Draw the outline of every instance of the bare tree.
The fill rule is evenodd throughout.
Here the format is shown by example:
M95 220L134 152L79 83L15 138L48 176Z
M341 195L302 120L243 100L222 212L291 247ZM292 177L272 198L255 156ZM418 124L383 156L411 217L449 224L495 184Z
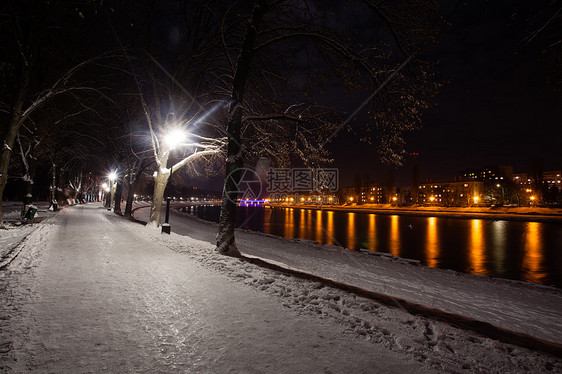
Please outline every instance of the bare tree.
M356 90L371 90L372 94L359 108L371 103L373 123L367 124L364 140L377 142L381 158L391 163L401 163L403 142L402 134L415 128L422 110L429 106L427 99L437 87L423 84L431 80L430 67L417 57L425 44L435 35L425 22L435 8L434 1L358 2L359 14L371 12L371 20L380 21L380 28L388 31L388 40L373 40L368 37L355 37L331 14L352 11L346 8L349 3L320 6L307 1L278 1L256 0L247 22L222 22L221 34L229 65L219 77L229 93L229 106L226 129L228 145L222 204L216 250L223 254L238 256L234 233L238 184L248 155L271 154L276 161L288 161L292 157L300 158L308 166L328 160L324 146L333 136L329 132L336 132L347 124L357 111L338 127L335 121L335 111L316 104L315 99L318 95L307 95L307 88L314 87L318 88L338 81L339 95ZM306 80L306 84L290 86L292 76L299 74ZM243 9L228 9L223 19L228 20L229 13L244 14ZM405 57L395 58L388 44L392 44ZM281 89L293 88L289 93Z
M61 96L74 101L78 92L93 92L100 94L99 90L88 84L83 84L77 79L83 71L99 58L85 57L83 53L77 53L78 49L72 50L79 59L63 55L58 48L53 48L53 44L76 43L77 33L60 34L61 30L68 30L69 19L83 15L72 2L50 3L23 0L19 2L7 2L3 7L0 29L3 40L7 42L3 47L6 52L1 71L3 88L0 98L0 120L2 131L0 151L0 196L2 196L8 179L8 171L17 137L23 125L31 121L34 114ZM31 156L30 149L24 149L20 136L21 154ZM0 205L0 223L4 214ZM45 64L50 64L50 69L45 69ZM26 160L22 160L25 165L30 166Z

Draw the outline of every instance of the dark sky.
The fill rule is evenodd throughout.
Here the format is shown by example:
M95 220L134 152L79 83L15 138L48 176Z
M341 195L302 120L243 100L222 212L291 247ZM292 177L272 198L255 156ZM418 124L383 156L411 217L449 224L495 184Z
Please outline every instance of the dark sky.
M438 47L427 54L427 59L439 61L438 71L441 80L451 82L442 89L437 98L438 105L424 113L423 128L407 137L407 151L419 153L421 177L452 178L465 168L497 164L514 166L515 172L527 172L532 158L541 157L546 170L562 169L562 135L560 115L562 96L554 90L555 84L547 83L553 68L549 63L547 46L560 39L560 16L547 25L529 44L525 38L543 26L562 6L561 2L471 1L449 9L443 5L442 12L451 25L445 29ZM337 166L340 170L343 184L353 184L355 174L369 173L372 179L380 182L389 171L376 160L376 152L372 147L355 141L352 135L339 136L333 148ZM396 183L409 185L411 178L411 163L408 159L402 168L394 170ZM556 49L560 55L560 44Z
M438 105L424 112L421 129L407 136L406 151L419 153L420 178L452 179L464 169L483 167L489 165L512 165L515 172L528 172L532 158L542 158L545 170L562 170L562 133L560 115L562 100L560 78L556 81L556 74L560 77L561 44L551 46L561 39L562 2L546 0L527 1L501 0L478 0L462 2L441 1L440 13L447 26L443 28L438 45L423 56L427 61L438 61L437 76L442 82L447 82L436 98ZM407 156L403 167L393 168L380 164L375 146L359 142L359 134L343 131L328 145L335 160L332 166L340 168L341 186L353 186L356 175L369 175L372 181L384 182L391 172L397 185L411 184L412 162ZM195 182L204 188L221 189L221 177ZM345 102L349 114L366 98L356 94L353 99ZM369 107L365 107L356 120L366 120ZM557 52L558 66L552 63Z

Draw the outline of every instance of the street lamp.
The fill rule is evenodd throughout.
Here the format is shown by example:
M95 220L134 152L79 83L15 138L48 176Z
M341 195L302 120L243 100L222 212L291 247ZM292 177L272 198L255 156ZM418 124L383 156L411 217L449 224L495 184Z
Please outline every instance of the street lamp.
M167 132L163 139L165 144L169 147L169 152L175 149L175 148L186 140L187 134L183 129L179 128L174 128ZM167 187L168 191L168 195L166 198L166 207L165 222L162 226L161 232L164 233L170 234L171 230L171 227L169 223L169 215L171 198L170 196L173 168L173 164L170 168L170 174L168 183Z
M117 174L116 171L113 171L108 174L108 178L110 182L110 185L106 188L109 188L108 193L110 190L110 197L109 202L107 207L109 211L110 209L111 211L111 205L113 201L116 185L115 187L115 182L117 178Z
M175 128L171 130L164 136L164 141L167 146L172 150L177 146L183 142L184 142L187 136L186 132L182 129L179 128Z
M498 183L496 186L499 188L500 188L501 192L501 199L502 199L501 201L502 205L505 204L504 190L501 184Z

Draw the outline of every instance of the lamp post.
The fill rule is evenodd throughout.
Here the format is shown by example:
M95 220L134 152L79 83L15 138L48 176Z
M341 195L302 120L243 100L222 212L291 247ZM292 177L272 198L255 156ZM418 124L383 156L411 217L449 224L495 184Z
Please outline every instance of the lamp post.
M109 192L110 190L110 198L108 206L108 210L111 210L111 204L112 204L115 192L116 186L115 182L117 178L117 173L114 171L108 175L108 176L110 183Z
M168 147L170 153L175 147L185 141L186 135L185 131L177 128L168 132L164 138L164 142ZM169 217L171 198L171 189L173 169L173 164L170 168L170 174L168 179L168 183L166 187L168 194L166 198L166 205L165 222L166 223L162 224L161 232L169 234L171 233L171 226L169 223Z
M109 209L110 200L108 196L108 192L110 191L109 185L108 184L104 182L102 185L102 189L104 204L105 207Z

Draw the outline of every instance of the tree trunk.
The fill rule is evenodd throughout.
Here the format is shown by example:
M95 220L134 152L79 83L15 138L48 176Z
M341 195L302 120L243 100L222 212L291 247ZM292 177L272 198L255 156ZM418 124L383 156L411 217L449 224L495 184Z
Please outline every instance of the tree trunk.
M132 215L132 207L134 198L134 194L136 189L136 179L132 180L134 178L129 178L128 181L128 191L125 209L124 214L125 217L131 217Z
M264 0L256 0L251 18L248 23L241 51L238 57L233 83L227 126L228 145L225 176L219 225L216 241L217 245L216 249L219 253L232 256L241 256L235 244L234 230L236 223L236 211L237 187L240 180L240 170L243 166L243 150L241 141L242 103L253 56L253 51L260 23L266 11Z
M165 191L169 176L169 171L167 171L160 166L157 174L154 178L154 187L153 198L150 215L149 222L151 223L155 223L158 228L161 223L161 213L162 203L164 196ZM166 159L167 162L167 156Z
M24 99L28 89L30 76L30 67L29 65L23 66L20 74L18 87L16 91L8 125L4 136L0 145L0 201L1 202L3 198L3 193L8 180L8 171L12 154L12 151L17 134L22 123L22 110L24 102ZM2 225L3 219L3 213L2 204L0 204L0 225Z
M63 193L63 189L65 178L64 180L64 175L65 169L61 167L59 170L58 180L55 193L55 199L60 207L64 201L66 197Z
M136 191L136 187L140 176L145 166L145 161L144 157L134 162L130 167L128 182L128 192L126 205L124 214L127 218L132 216L132 207L134 199L134 195Z
M122 180L117 180L117 184L115 192L114 201L114 210L113 208L114 213L122 215L121 206L121 204L123 188L123 180L121 179Z

